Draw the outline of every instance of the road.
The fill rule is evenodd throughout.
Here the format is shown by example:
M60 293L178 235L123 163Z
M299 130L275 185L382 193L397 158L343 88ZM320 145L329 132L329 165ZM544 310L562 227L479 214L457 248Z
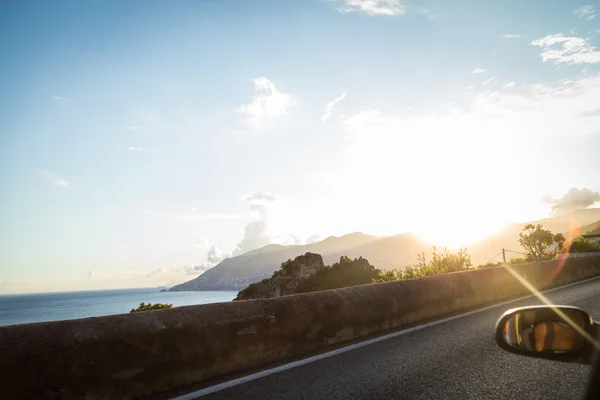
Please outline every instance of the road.
M577 399L584 395L589 371L589 366L555 362L514 355L499 349L493 339L495 322L506 309L517 306L541 304L538 299L527 299L487 310L399 336L245 383L201 397L204 400L231 399L271 399L275 400L326 399ZM548 293L547 297L556 304L564 304L582 307L592 314L595 320L600 321L600 278Z

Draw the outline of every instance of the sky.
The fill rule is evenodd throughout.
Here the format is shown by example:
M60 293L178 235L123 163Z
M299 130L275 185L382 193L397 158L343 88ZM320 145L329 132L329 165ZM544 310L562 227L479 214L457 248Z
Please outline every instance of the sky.
M237 255L270 243L297 244L357 231L381 236L411 231L430 241L461 246L495 231L508 222L536 220L569 207L591 207L600 200L600 4L563 0L455 1L367 0L93 1L4 1L0 6L0 180L0 293L32 292L168 285L191 279L226 256Z

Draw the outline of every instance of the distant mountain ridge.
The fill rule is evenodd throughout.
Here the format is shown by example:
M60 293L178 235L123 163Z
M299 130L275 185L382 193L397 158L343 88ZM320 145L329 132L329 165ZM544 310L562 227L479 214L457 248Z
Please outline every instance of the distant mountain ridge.
M582 228L575 229L570 232L566 235L567 240L574 239L583 235L600 235L600 221L597 222L580 227Z
M357 232L339 237L329 237L320 242L304 245L283 245L271 244L238 256L225 259L214 267L198 277L182 284L173 287L168 291L209 290L241 290L250 284L271 276L273 272L279 268L282 262L292 259L307 252L321 254L326 264L330 264L338 260L341 255L353 254L352 249L380 239L381 238Z
M380 269L401 269L415 262L417 254L424 252L429 255L433 246L412 233L404 233L387 237L374 236L356 232L338 237L331 236L319 242L305 245L286 245L271 244L238 256L226 259L196 278L173 287L168 291L235 290L244 289L250 284L271 276L273 272L279 268L281 263L308 252L320 254L327 265L337 262L341 256L346 255L351 258L365 257L373 265ZM518 251L522 251L517 242L519 233L526 223L509 225L499 233L467 247L474 265L486 263L503 248ZM600 208L574 211L570 213L533 222L538 223L555 233L571 231L578 226L582 227L600 221Z

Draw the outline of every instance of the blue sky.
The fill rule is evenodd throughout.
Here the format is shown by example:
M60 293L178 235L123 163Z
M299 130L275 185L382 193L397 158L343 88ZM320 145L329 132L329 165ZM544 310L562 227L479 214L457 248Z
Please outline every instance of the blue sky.
M0 113L0 176L3 182L0 200L0 292L44 291L167 284L197 275L196 265L213 264L226 254L238 254L271 242L296 243L356 231L384 235L413 230L428 239L459 246L491 232L508 221L524 221L546 216L571 188L589 189L581 206L594 205L600 165L600 6L579 1L424 1L384 0L208 1L119 1L2 2L0 13L1 100Z

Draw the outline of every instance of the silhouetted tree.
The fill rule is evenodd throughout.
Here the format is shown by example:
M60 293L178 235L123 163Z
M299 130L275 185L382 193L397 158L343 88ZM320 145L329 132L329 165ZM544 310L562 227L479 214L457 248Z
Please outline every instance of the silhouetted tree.
M519 239L518 241L523 248L536 259L541 258L545 249L554 243L554 236L551 231L543 229L541 224L533 225L535 224L526 224L519 235Z

